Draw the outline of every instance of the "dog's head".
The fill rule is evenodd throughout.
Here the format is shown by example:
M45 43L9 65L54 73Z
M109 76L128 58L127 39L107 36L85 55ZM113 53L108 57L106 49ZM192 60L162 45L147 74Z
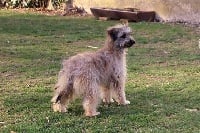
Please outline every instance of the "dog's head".
M131 35L132 31L130 27L127 26L129 25L121 24L119 25L118 25L111 27L107 29L107 32L113 42L115 48L121 49L125 48L129 48L130 47L134 44L135 44L135 41Z

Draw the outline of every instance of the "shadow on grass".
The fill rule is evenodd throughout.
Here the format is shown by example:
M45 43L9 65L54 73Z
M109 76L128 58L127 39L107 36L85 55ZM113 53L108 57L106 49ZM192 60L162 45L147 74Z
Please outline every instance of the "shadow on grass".
M127 98L127 99L131 101L131 105L117 105L117 103L113 103L109 105L106 105L102 103L100 104L98 109L101 113L100 117L106 117L114 115L124 116L129 115L140 113L150 114L154 112L157 107L161 108L166 106L169 105L176 106L176 105L180 106L185 107L188 102L189 102L191 97L184 97L189 94L179 92L182 90L167 91L161 90L157 88L148 88L150 89L146 89L135 91L128 91ZM44 112L45 114L45 111L51 110L51 105L50 101L52 94L53 93L49 90L51 89L43 88L36 88L36 89L20 92L22 93L17 93L9 94L4 100L4 104L8 110L8 112L10 115L23 112L25 113L30 111L35 113L40 112ZM78 99L76 100L70 104L68 111L69 112L65 114L71 114L76 116L80 116L83 115L83 111L80 98ZM192 97L192 93L194 95L195 91L190 91ZM194 101L194 96L193 98Z
M146 88L138 90L128 90L127 99L131 101L131 104L126 106L119 106L116 104L106 105L100 104L98 109L101 113L99 116L90 118L84 116L81 101L77 100L70 105L68 113L57 113L53 112L50 106L51 92L46 88L42 88L24 92L20 94L16 93L10 95L4 99L4 104L6 108L11 119L15 119L16 116L21 118L18 118L18 122L10 125L5 128L5 131L9 131L9 129L20 132L54 132L75 131L79 132L83 131L99 131L100 129L104 131L135 131L141 127L147 129L152 127L160 129L165 129L173 127L173 120L182 119L188 113L184 111L186 107L191 107L198 104L193 102L196 100L200 100L198 97L186 97L189 95L195 95L196 91L190 91L188 95L187 92L180 92L180 90L174 91L165 90L161 90L156 87L152 88ZM196 116L190 116L191 119ZM158 124L160 124L158 128Z

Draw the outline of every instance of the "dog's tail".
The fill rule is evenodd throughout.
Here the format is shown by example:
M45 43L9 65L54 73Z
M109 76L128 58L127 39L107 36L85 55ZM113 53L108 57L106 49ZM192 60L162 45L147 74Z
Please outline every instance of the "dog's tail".
M51 100L52 103L56 103L60 101L63 96L66 97L71 96L73 91L73 77L69 75L63 71L61 70L59 74L58 82L57 83L54 88L55 89L54 91L54 95L52 99Z

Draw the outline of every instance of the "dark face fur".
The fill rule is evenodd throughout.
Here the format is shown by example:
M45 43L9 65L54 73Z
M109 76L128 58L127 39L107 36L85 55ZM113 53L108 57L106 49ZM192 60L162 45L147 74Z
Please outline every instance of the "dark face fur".
M118 28L114 28L109 31L109 35L110 35L112 40L113 40L115 47L120 49L124 48L128 48L132 46L134 43L135 45L135 42L132 36L131 35L131 31L130 27L126 26L125 26Z

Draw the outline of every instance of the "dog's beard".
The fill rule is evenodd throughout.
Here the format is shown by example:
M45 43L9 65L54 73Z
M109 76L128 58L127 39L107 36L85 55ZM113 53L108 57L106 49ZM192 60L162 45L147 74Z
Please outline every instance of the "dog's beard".
M132 46L134 43L134 41L129 39L125 39L127 40L116 40L114 43L114 44L116 47L116 48L120 49L124 48L128 48Z

